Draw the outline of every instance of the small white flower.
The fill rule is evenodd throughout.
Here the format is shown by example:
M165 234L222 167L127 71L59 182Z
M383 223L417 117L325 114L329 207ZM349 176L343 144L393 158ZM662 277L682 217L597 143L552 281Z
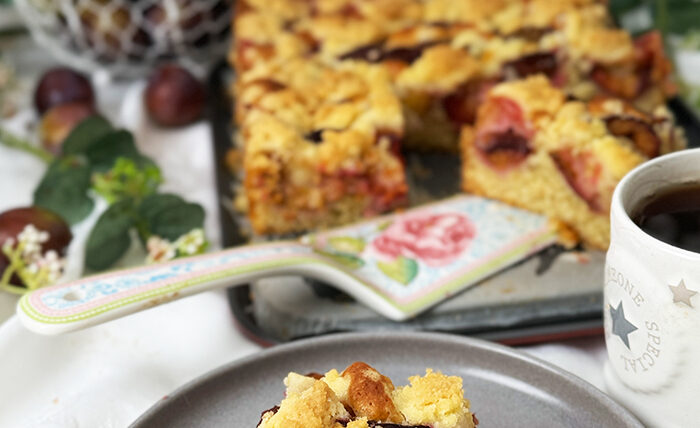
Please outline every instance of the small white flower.
M8 238L5 242L2 247L3 252L6 253L10 252L14 246L15 245L15 241L14 238Z
M179 238L174 245L180 254L185 255L194 255L203 251L206 241L203 230L199 228L198 229L194 229Z
M49 250L45 255L45 260L49 262L55 262L59 260L58 253L54 250Z
M31 263L33 264L29 264L26 269L27 272L33 275L35 275L39 272L40 268L39 264L37 263Z
M40 243L44 243L48 241L50 237L49 233L46 231L40 231L37 236L38 240Z
M147 263L165 262L176 257L176 251L173 245L168 241L157 236L150 236L146 244L148 254L146 259Z
M43 262L45 265L51 272L56 273L56 272L60 273L63 269L65 262L62 258L60 258L57 252L53 250L47 252L43 258Z
M29 260L35 260L41 256L41 245L34 242L26 242L22 248L22 255L24 259Z
M44 255L42 245L51 238L48 232L39 230L33 225L29 224L18 234L16 239L8 239L3 245L3 250L7 256L11 258L15 264L14 268L29 290L54 284L61 276L65 266L65 261L56 250L49 250Z
M39 232L37 228L32 224L27 224L24 228L18 235L19 241L25 243L33 243L39 241Z
M48 241L50 237L49 232L38 230L33 224L29 224L18 234L17 238L22 248L22 257L29 262L31 262L41 257L42 248L42 244Z

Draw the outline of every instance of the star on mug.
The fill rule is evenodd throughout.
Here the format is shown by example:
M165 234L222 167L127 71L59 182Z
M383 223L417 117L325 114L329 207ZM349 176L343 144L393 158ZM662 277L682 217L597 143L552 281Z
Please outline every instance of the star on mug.
M630 347L628 335L639 329L625 318L624 309L621 300L616 309L610 305L609 309L612 322L612 334L617 336L621 339L628 349L632 349Z
M687 289L684 283L684 280L681 280L677 286L668 285L669 288L673 295L673 303L677 303L681 302L692 308L693 306L690 299L699 292Z

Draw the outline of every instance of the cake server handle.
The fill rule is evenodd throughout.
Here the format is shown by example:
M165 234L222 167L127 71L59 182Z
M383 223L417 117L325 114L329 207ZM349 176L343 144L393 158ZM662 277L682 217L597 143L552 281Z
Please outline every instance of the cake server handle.
M276 275L301 274L319 279L330 281L364 301L373 300L371 296L349 290L367 289L321 255L315 253L312 248L296 241L245 246L188 258L178 259L166 263L149 265L87 277L76 281L36 290L24 295L17 304L18 317L27 328L37 333L48 335L54 335L77 330L118 318L180 298L208 290L246 284L257 279Z

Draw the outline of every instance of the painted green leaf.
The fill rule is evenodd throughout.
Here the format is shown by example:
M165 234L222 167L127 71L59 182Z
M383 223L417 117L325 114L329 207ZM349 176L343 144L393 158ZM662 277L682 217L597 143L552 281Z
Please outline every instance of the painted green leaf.
M393 223L393 220L387 220L378 225L377 228L378 231L383 231L390 227Z
M340 236L338 237L331 237L328 241L331 247L335 250L339 252L344 253L359 254L363 251L365 247L365 242L361 239L352 237Z
M358 269L364 266L365 262L361 259L354 255L345 253L341 253L329 252L317 249L314 250L314 251L332 259L338 263L342 265L351 269Z
M377 262L378 268L387 276L403 284L407 285L415 278L418 273L418 265L416 261L412 259L400 256L391 262Z

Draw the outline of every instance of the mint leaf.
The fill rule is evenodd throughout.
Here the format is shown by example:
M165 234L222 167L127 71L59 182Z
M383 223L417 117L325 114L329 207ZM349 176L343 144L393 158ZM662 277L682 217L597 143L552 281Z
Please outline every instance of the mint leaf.
M71 132L65 140L62 146L62 155L83 154L102 137L113 131L113 128L107 120L100 116L91 116L80 122Z
M664 3L654 2L653 10L656 27L666 33L682 35L689 31L698 28L698 23L700 19L700 9L696 1L680 0L668 0Z
M191 203L186 203L169 210L165 210L160 212L149 221L149 230L152 235L155 235L171 241L175 241L181 236L194 229L203 228L205 214L203 209L200 205Z
M682 35L689 31L698 28L697 24L700 19L700 9L696 1L678 0L653 1L649 0L611 0L608 7L616 23L626 26L636 34L642 33L653 28L659 29L665 34L671 34Z
M162 194L155 194L146 196L139 205L138 212L139 217L143 219L151 219L158 215L158 213L164 210L171 209L186 203L183 198L174 194L164 193Z
M152 163L152 161L139 153L136 147L133 136L130 132L123 130L118 130L109 133L103 136L85 150L85 155L89 161L93 172L105 172L111 169L119 158L124 158L133 160L139 164Z
M93 209L94 203L87 193L90 186L90 168L83 159L73 156L69 156L53 161L34 193L34 204L52 211L64 218L69 224L75 224L87 217Z
M186 202L178 196L170 194L154 194L144 199L140 205L138 210L141 223L139 227L141 238L145 240L149 235L155 235L173 242L183 235L194 229L203 228L205 214L203 209L200 205Z
M616 17L624 13L634 9L645 5L645 0L610 0L609 5L609 9L611 14Z
M135 212L133 200L127 199L111 205L100 217L91 232L87 241L85 253L85 264L89 269L97 271L109 268L123 256L131 245L131 240L129 232L135 223Z

